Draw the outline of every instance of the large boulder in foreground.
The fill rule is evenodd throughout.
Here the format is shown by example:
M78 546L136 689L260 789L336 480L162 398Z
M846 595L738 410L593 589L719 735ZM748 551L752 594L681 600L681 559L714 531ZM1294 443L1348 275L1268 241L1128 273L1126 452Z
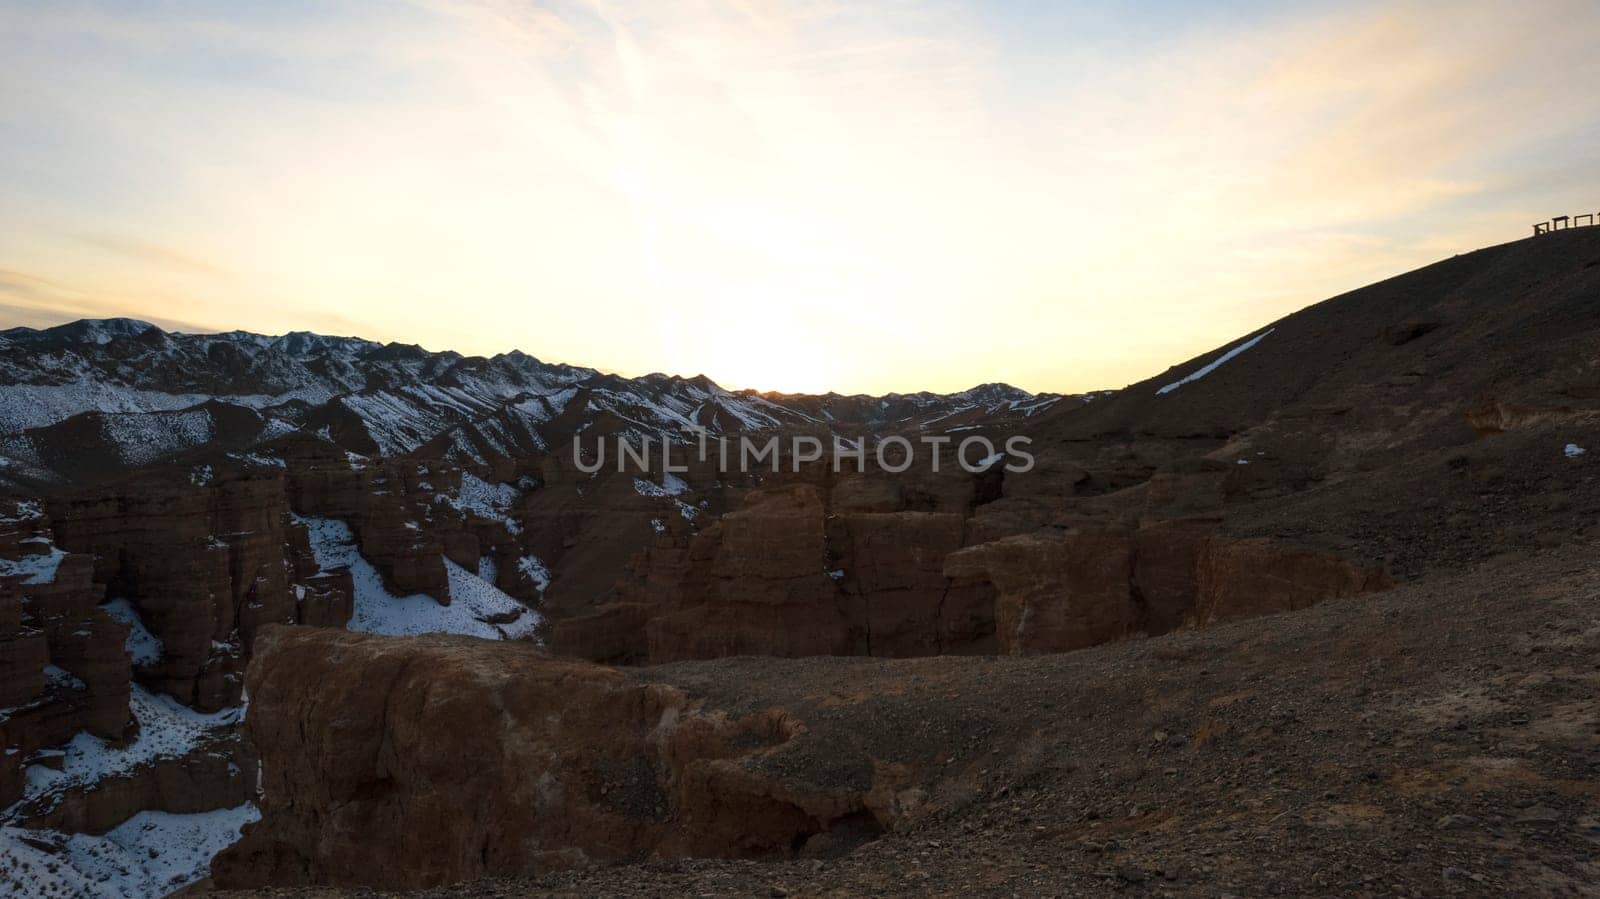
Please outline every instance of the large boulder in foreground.
M807 729L778 706L759 707L734 715L711 709L680 687L649 680L647 675L549 656L533 646L444 636L393 638L309 628L271 627L258 636L246 683L252 700L247 727L263 763L262 821L213 864L214 879L224 886L323 884L413 888L490 875L520 874L640 856L766 857L788 855L819 834L877 832L894 821L907 768L864 758L850 769L862 775L816 783L779 766L761 765Z

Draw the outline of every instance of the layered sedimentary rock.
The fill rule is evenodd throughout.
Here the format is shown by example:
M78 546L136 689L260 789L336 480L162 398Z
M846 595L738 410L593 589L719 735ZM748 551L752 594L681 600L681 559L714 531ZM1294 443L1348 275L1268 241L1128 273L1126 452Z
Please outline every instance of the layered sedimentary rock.
M673 597L683 606L652 618L645 630L651 660L748 654L795 655L850 654L853 644L851 629L829 562L824 510L817 490L810 485L800 485L756 494L748 506L729 513L690 540L687 552L688 565ZM707 616L720 617L721 627L704 628Z
M289 503L298 514L339 520L349 526L364 558L374 566L389 591L397 596L424 594L447 606L451 601L445 565L446 559L472 572L488 575L494 586L529 604L539 599L544 585L529 577L520 561L533 553L529 548L537 536L524 531L523 520L533 517L528 508L542 486L540 459L501 460L469 470L437 460L380 460L328 455L324 447L307 446L288 460ZM485 558L494 564L494 573L479 570Z
M281 472L263 472L223 478L214 483L175 483L157 478L131 482L116 490L60 497L49 502L57 542L92 559L99 600L110 597L126 598L161 645L160 658L140 666L141 680L199 709L211 710L238 704L246 649L256 629L268 622L293 623L299 619L298 598L292 587L298 551L305 539L292 531Z
M443 561L446 537L452 530L437 526L422 530L420 520L430 512L435 490L418 488L420 484L436 487L427 477L437 477L449 489L448 473L435 474L413 463L383 464L318 455L290 459L288 491L291 505L302 515L337 519L347 524L356 537L363 556L376 567L388 588L397 595L425 594L446 605L451 600Z
M130 712L130 694L136 682L199 710L211 711L239 704L249 643L263 622L343 625L350 619L353 593L349 572L318 573L304 530L291 521L281 471L244 471L218 477L205 465L182 477L139 478L105 489L0 505L0 742L7 748L0 766L0 809L22 798L25 766L60 763L60 753L48 751L84 732L106 741L113 753L141 734ZM40 792L10 813L12 819L79 832L102 832L144 808L186 813L241 804L251 791L226 726L218 728L208 747L176 760L132 763L109 776L85 780L80 772ZM159 742L165 734L142 734Z
M994 628L993 591L982 581L946 575L943 564L946 556L962 547L966 539L966 517L956 512L846 512L829 518L830 543L839 553L838 585L846 598L858 654L886 657L903 657L956 652L987 652Z
M354 586L350 572L346 570L314 574L305 577L294 586L297 603L297 623L308 626L329 627L344 627L353 615Z
M552 656L535 647L447 637L397 639L302 628L268 628L258 637L247 681L253 701L247 728L264 770L263 820L213 864L214 878L224 886L336 884L413 888L487 876L528 874L597 862L654 857L783 857L845 844L902 825L923 811L962 750L909 748L854 735L852 720L874 717L871 690L781 703L744 695L730 708L727 695L666 671L606 667ZM961 514L899 511L828 515L814 485L790 484L758 492L745 507L703 530L662 533L641 583L675 591L691 586L716 600L670 605L615 602L584 626L607 629L618 645L648 641L644 652L735 652L864 654L868 634L887 652L951 651L958 630L967 649L1020 653L1061 651L1210 620L1275 611L1383 585L1382 574L1326 556L1217 534L1215 521L1175 521L1138 529L1089 528L1022 535L962 549ZM984 722L936 721L939 734L984 731ZM845 578L820 569L843 558L857 569ZM866 600L900 595L906 603L873 611Z
M892 764L833 785L763 768L806 728L777 706L734 714L712 709L689 690L617 669L551 657L531 646L446 637L399 639L304 628L272 628L261 634L248 676L253 705L247 726L264 766L263 820L213 864L213 878L223 886L330 883L412 888L491 874L524 873L644 855L753 857L786 856L815 835L842 828L882 829L902 812L905 768Z
M1016 536L964 549L946 559L947 574L990 579L998 593L994 603L998 650L1008 653L1061 652L1139 635L1155 635L1179 627L1299 609L1319 602L1387 588L1393 583L1380 566L1363 565L1328 554L1258 539L1239 539L1217 533L1211 523L1178 521L1135 530L1080 528L1059 533Z
M888 479L843 478L835 484L804 471L795 481L742 492L742 504L701 528L668 518L654 541L629 561L630 572L598 609L554 621L547 639L560 652L599 660L637 662L740 655L874 655L887 657L985 651L992 629L992 590L985 583L944 574L943 557L965 544L967 519L962 510L972 491L951 477L949 489L920 491ZM907 510L913 502L929 511Z
M863 655L897 657L958 653L1063 651L1225 619L1281 611L1387 586L1382 570L1318 551L1262 540L1238 540L1219 535L1220 518L1178 518L1137 526L1106 516L1072 515L1057 500L1087 478L1083 471L1059 462L1028 492L1002 486L999 499L985 500L982 476L946 477L944 489L916 489L913 483L882 477L816 477L814 473L741 491L741 505L703 526L670 519L599 604L555 619L546 636L551 647L561 654L617 663L648 663L737 655ZM1202 478L1227 476L1235 466L1189 465ZM1147 505L1148 490L1133 490L1120 502Z
M1205 623L1301 609L1328 599L1391 588L1393 581L1381 567L1360 564L1323 553L1289 547L1266 539L1235 539L1218 537L1208 541L1200 562L1194 620Z
M50 541L51 521L33 504L8 504L0 510L0 674L0 743L17 764L24 763L34 750L63 741L83 729L109 740L122 740L129 721L128 702L132 666L124 645L129 629L98 607L102 594L95 585L93 557L64 551ZM0 807L17 795L14 775L0 770Z
M1001 652L1050 649L1064 651L1124 638L1140 630L1140 613L1132 598L1131 577L1133 558L1131 542L1124 534L1091 532L1066 540L1051 536L1029 535L1008 538L958 553L946 561L946 570L953 575L988 578L996 587L994 606L996 643Z
M61 762L48 750L85 731L120 747L138 734L130 714L130 693L134 682L205 713L240 704L243 672L257 631L271 623L343 628L353 617L355 586L350 570L320 566L305 523L291 510L355 521L380 573L398 591L444 587L445 553L475 571L484 555L509 560L500 580L527 584L510 510L499 506L518 491L497 483L476 482L491 501L463 495L461 469L413 462L376 464L323 451L282 466L255 462L159 471L98 488L0 504L0 743L0 809L21 798L26 765ZM143 808L185 812L240 804L248 797L226 726L219 726L210 747L193 751L182 763L141 764L89 783L70 777L15 811L12 818L77 831L99 832ZM519 478L515 465L487 475Z
M130 771L117 773L25 805L17 811L30 827L77 833L100 834L117 826L138 812L154 810L183 815L239 806L255 799L255 761L247 745L241 744L235 734L219 734L217 740L187 755L159 759Z

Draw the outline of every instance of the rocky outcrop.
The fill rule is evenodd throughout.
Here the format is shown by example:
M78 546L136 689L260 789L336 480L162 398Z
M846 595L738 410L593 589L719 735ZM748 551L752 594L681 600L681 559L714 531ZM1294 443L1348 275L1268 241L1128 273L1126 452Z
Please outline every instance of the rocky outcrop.
M0 742L19 765L41 747L57 744L82 729L112 741L122 739L130 720L128 706L132 670L124 645L129 630L98 607L102 594L93 582L94 560L90 555L66 552L51 542L50 520L33 504L6 504L0 511L0 673ZM0 800L16 797L13 777L0 770Z
M943 560L963 546L967 538L966 517L956 512L848 512L828 518L829 542L838 554L837 583L845 598L858 654L885 657L905 657L952 653L990 652L995 623L993 604L994 592L984 580L946 575Z
M366 464L362 460L313 452L288 467L252 462L157 471L98 489L55 494L34 502L0 502L0 746L0 809L21 799L24 767L60 758L47 751L85 730L119 748L139 734L130 715L130 691L135 682L203 712L237 706L242 699L243 671L257 632L268 623L343 628L353 615L355 586L349 569L321 570L305 523L291 512L291 498L303 504L302 512L355 520L386 578L399 590L443 584L445 547L468 569L480 569L480 551L520 559L511 517L458 500L464 473L452 466L409 463ZM13 812L13 819L80 832L101 832L142 808L187 812L241 804L248 796L235 747L225 741L171 762L139 764L90 782L70 777Z
M1393 581L1381 567L1360 565L1325 553L1290 547L1266 539L1234 539L1218 537L1209 541L1200 559L1197 600L1193 615L1201 624L1302 609L1321 601L1391 588Z
M1055 536L1029 535L1008 538L962 551L947 559L946 570L953 575L975 578L986 575L996 588L994 606L996 641L1000 652L1065 651L1125 638L1139 631L1143 621L1132 593L1133 542L1125 534L1089 532L1063 539Z
M1542 397L1522 401L1508 400L1493 396L1486 396L1480 398L1465 411L1465 421L1478 436L1487 436L1554 423L1591 422L1600 417L1600 402L1591 399L1587 402L1575 401L1567 397L1560 397L1566 402L1551 402L1552 398Z
M451 601L443 562L446 544L460 534L459 515L433 522L429 520L437 494L459 488L460 472L446 469L436 473L429 467L407 462L377 463L328 456L314 448L312 454L290 458L287 490L290 503L299 514L345 521L357 538L363 556L378 570L388 588L396 595L426 594L444 605ZM470 560L475 568L477 561L475 552Z
M1239 539L1216 533L1214 523L1175 521L1135 530L1083 527L1064 532L1022 535L963 549L946 559L945 573L970 578L987 577L995 586L995 629L999 651L1012 654L1067 651L1135 636L1161 634L1179 627L1300 609L1322 601L1388 588L1393 582L1380 567L1362 565L1329 554L1261 539Z
M525 531L523 521L533 518L529 506L542 484L540 459L503 460L469 469L438 460L381 460L329 455L323 447L303 444L288 462L288 502L299 515L336 519L349 526L364 558L371 563L393 595L425 594L444 606L451 603L445 559L487 577L501 590L530 604L542 599L542 585L527 576L520 560L534 553L529 548L540 535ZM489 492L502 507L488 508L480 494ZM479 571L485 559L493 562L493 571Z
M837 820L795 852L828 862L661 861L669 852L645 849L623 864L600 864L539 877L478 881L429 892L449 896L920 895L1210 896L1226 890L1250 896L1360 893L1585 896L1595 892L1585 861L1593 845L1593 672L1600 663L1591 544L1409 586L1368 602L1328 602L1300 613L1073 653L983 659L729 659L623 671L625 681L669 686L706 712L720 709L735 717L781 707L790 739L730 760L751 783L771 784L771 795L818 795L825 783L847 802L860 794L866 815ZM342 875L390 884L417 881L411 858L389 849L386 823L360 845L344 845ZM417 818L419 864L437 871L435 844L452 845L459 827L482 839L475 817L499 817L504 806L466 792L449 829ZM262 832L306 834L331 807L314 794L290 809L268 810ZM525 726L502 730L506 746L473 758L472 774L500 780L494 768L524 758ZM396 807L423 791L407 758L428 755L395 742L378 750L394 759ZM1463 859L1498 857L1506 863L1467 869L1485 879L1440 874ZM348 731L376 729L370 709L350 706ZM840 837L871 820L885 832L857 845ZM625 776L611 775L601 796L630 796ZM372 670L361 653L338 649L357 674ZM356 894L363 891L313 887L293 894ZM560 717L575 742L583 733L569 712ZM302 749L287 761L311 766L318 757ZM1351 872L1376 871L1384 886L1375 887ZM432 738L460 747L453 727ZM1516 756L1484 755L1491 740ZM460 756L439 762L446 773L461 768ZM821 851L835 839L840 858ZM496 661L517 647L494 647ZM525 817L506 829L525 833ZM730 821L745 810L729 803Z
M92 783L49 795L36 804L26 804L17 811L30 827L77 833L101 834L141 811L163 811L179 815L239 806L255 799L255 761L247 746L240 745L236 735L225 735L216 742L182 756L159 759L134 770L108 776Z
M262 632L247 676L253 705L247 725L264 770L263 819L212 864L215 882L228 888L278 884L352 884L408 889L494 874L531 873L593 862L645 856L783 857L819 834L844 830L872 832L893 824L906 806L904 765L875 766L842 747L834 747L865 775L834 782L763 764L786 752L807 727L777 706L732 713L711 708L690 690L621 670L551 657L531 646L444 637L397 639L315 629L275 628Z
M946 576L942 560L966 541L966 516L959 511L972 495L956 478L946 489L911 489L900 483L849 476L835 484L802 480L747 491L742 505L700 528L670 518L654 541L629 561L630 575L619 582L609 600L590 612L557 619L547 633L549 645L564 654L611 662L653 662L747 654L787 656L824 655L870 655L886 657L988 651L993 630L992 590L985 581ZM910 503L928 506L929 511L907 510Z
M93 560L93 580L98 586L91 603L113 596L127 599L162 647L160 658L141 666L140 680L199 709L212 710L238 704L246 649L255 631L266 622L293 623L300 619L299 596L292 586L298 565L304 567L304 536L293 532L281 472L252 472L201 483L208 472L184 484L155 478L130 482L119 489L60 497L48 503L57 542Z
M60 764L60 753L49 751L83 732L104 739L114 752L141 735L129 709L134 681L205 711L239 704L243 665L255 632L267 621L342 627L350 619L353 590L348 571L319 574L303 529L290 520L281 472L214 474L207 467L184 479L141 478L107 490L0 504L0 742L6 749L0 765L0 809L23 799L24 768L36 764ZM179 757L134 764L99 779L68 778L8 812L10 819L77 832L102 832L142 809L185 813L241 804L254 788L224 727L211 745Z
M747 654L792 655L850 654L854 645L850 623L830 566L824 508L817 490L809 484L753 494L748 506L731 512L689 541L686 569L667 600L672 608L652 618L646 628L649 658L654 661Z
M745 654L770 656L855 655L898 657L991 652L1058 652L1225 619L1288 610L1389 585L1381 569L1267 540L1239 540L1218 535L1219 518L1178 518L1131 528L1064 511L1053 491L1085 482L1085 473L1060 462L1043 495L1016 494L973 508L974 478L964 494L951 489L927 511L907 510L907 485L890 479L852 477L773 484L745 491L742 506L699 528L674 520L634 559L608 599L588 612L556 618L546 634L550 647L562 654L615 663L650 663ZM1240 467L1205 463L1170 467L1175 477L1223 478ZM1155 486L1144 486L1130 498L1145 506Z
M344 627L350 620L353 614L354 585L348 568L332 572L315 574L306 577L295 585L297 609L296 623L308 626L329 627Z

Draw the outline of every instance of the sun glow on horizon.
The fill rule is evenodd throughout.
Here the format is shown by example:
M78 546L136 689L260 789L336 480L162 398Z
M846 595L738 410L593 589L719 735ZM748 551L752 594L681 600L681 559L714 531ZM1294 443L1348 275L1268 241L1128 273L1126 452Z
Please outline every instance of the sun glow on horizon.
M725 388L785 393L825 393L832 389L841 368L835 354L836 336L830 336L828 305L792 291L750 289L744 302L728 300L716 305L722 312L706 317L672 317L662 330L662 339L668 349L666 360L672 374L704 374Z

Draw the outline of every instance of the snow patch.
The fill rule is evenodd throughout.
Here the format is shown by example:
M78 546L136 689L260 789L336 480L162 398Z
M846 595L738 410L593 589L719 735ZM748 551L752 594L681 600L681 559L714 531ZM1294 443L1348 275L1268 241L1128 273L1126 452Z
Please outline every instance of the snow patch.
M60 385L12 384L0 387L0 433L15 433L28 429L50 426L80 413L91 411L107 413L145 413L177 410L191 407L207 401L209 397L199 394L174 394L144 390L89 380L92 375L85 373L82 380Z
M1049 408L1059 402L1063 398L1058 396L1044 399L1029 403L1018 402L1013 404L1012 408L1022 412L1025 417L1030 417L1039 412ZM1086 402L1094 397L1089 396L1084 398Z
M135 682L130 689L129 708L139 725L137 738L124 749L113 749L106 740L82 731L66 745L62 767L59 771L38 765L27 768L24 798L30 802L54 791L90 786L109 776L125 773L157 759L181 757L191 752L212 734L242 720L242 708L235 707L208 714L199 712L163 694L155 694Z
M130 630L124 645L130 655L135 666L152 665L159 661L164 650L163 642L148 630L138 612L128 600L116 597L101 606L112 618L129 626Z
M1005 453L1001 452L997 452L980 460L972 466L972 470L979 472L987 471L991 467L1005 458Z
M514 598L500 590L492 584L452 561L445 559L445 564L448 576L453 608L459 605L464 606L478 621L510 619L507 623L496 625L506 640L532 637L538 626L540 617Z
M17 501L12 515L0 515L0 523L17 523L41 519L43 514L38 502L34 500Z
M251 453L228 453L229 457L236 459L250 465L266 467L287 468L287 464L284 459L253 452Z
M1253 347L1265 337L1274 331L1275 327L1265 331L1229 350L1212 362L1178 381L1165 385L1157 390L1158 395L1166 394L1188 383L1198 381L1213 372L1225 363Z
M87 689L86 684L76 676L58 666L52 664L47 666L42 670L47 682L55 685L65 687L69 689L80 691Z
M1585 454L1586 450L1577 444L1569 443L1564 447L1564 455L1568 458L1576 458Z
M527 555L518 560L518 569L523 574L533 583L541 594L547 589L551 578L549 571L545 564L536 555Z
M519 496L519 491L514 487L504 484L492 484L468 472L463 472L457 498L440 495L438 499L459 511L472 512L483 518L502 522L512 535L520 534L522 529L509 512Z
M453 633L489 639L529 637L538 625L539 617L513 598L450 560L444 559L452 601L447 607L426 594L396 596L388 591L375 567L360 554L351 531L343 521L323 518L297 518L307 526L314 557L323 571L339 567L349 567L354 586L354 612L348 630L400 636L430 633ZM509 619L508 623L496 625L485 619Z
M689 485L675 474L666 471L663 475L661 484L657 484L647 479L641 478L634 478L634 488L639 495L653 498L674 497L689 491Z
M21 576L20 584L24 586L36 586L54 583L61 562L67 554L57 547L50 546L48 553L33 555L25 555L15 560L0 559L0 578Z
M191 411L109 415L102 419L102 430L108 440L115 444L124 461L131 466L146 465L160 458L207 443L214 436L214 426L210 414L202 408Z
M143 810L102 836L0 826L0 897L70 896L97 899L157 899L208 876L212 858L239 839L243 825L260 820L259 809L248 802L241 806L186 815Z

